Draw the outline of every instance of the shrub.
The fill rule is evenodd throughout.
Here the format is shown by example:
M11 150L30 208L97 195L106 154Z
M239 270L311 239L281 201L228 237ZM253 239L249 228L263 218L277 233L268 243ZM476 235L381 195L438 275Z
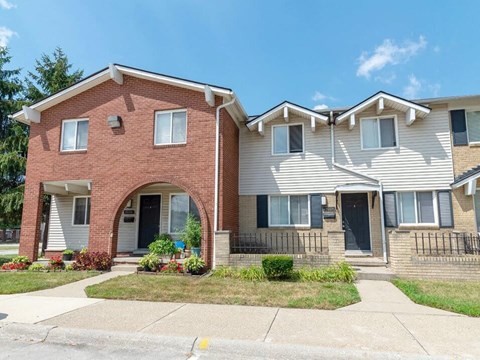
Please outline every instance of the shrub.
M344 262L338 263L327 267L315 269L311 268L303 268L295 271L293 276L296 280L300 281L309 282L341 282L352 283L355 279L356 275L354 270L348 263Z
M214 271L213 269L212 275L213 277L226 278L239 278L239 271L236 269L232 267L224 266L218 266Z
M184 260L184 269L193 274L198 274L200 270L201 270L206 266L205 261L201 258L195 255L192 255L192 256Z
M28 268L29 264L27 263L21 263L7 262L9 263L4 263L1 268L3 270L9 271L20 270L25 270Z
M171 257L176 253L176 247L170 235L168 234L164 234L158 235L158 233L155 237L154 242L150 243L148 246L150 252L159 256L165 255L169 255Z
M34 263L28 267L28 271L33 272L35 272L48 271L48 267L40 263Z
M63 255L74 255L74 251L69 249L67 249L63 251Z
M65 266L65 271L70 272L70 271L74 271L75 269L73 265L71 264L69 264Z
M202 235L201 223L193 216L190 213L187 218L186 224L184 229L181 235L181 239L190 247L200 247L201 243Z
M293 258L289 256L281 255L267 255L262 258L262 266L265 274L267 278L272 279L280 279L287 278L291 275L293 268Z
M183 272L183 268L181 264L174 260L170 260L168 264L164 265L161 269L161 272L168 273L179 273Z
M251 266L247 268L243 268L239 269L239 276L242 280L253 281L261 281L265 280L266 276L264 271L262 267L251 265Z
M96 252L84 251L86 252L81 251L76 257L72 267L76 270L91 270L106 271L111 269L112 264L112 260L110 256L107 252Z
M28 257L26 256L17 256L12 259L12 263L19 264L30 264L30 261Z
M65 265L64 262L60 256L54 256L49 260L50 268L54 270L54 271L58 269L63 269L64 265Z
M159 256L153 253L151 253L144 256L140 259L139 264L141 266L146 270L154 271L158 270L158 266L159 266L161 262Z

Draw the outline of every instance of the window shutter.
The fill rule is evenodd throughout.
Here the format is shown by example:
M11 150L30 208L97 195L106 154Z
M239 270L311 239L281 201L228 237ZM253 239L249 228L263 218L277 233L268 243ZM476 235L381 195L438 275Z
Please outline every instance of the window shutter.
M464 110L451 110L450 113L451 121L451 125L453 136L453 145L456 146L467 145L468 143L465 112Z
M395 192L385 192L383 193L384 201L384 206L385 226L388 227L396 227L397 225L396 199L396 195Z
M295 125L289 127L289 139L290 153L294 153L303 152L303 144L302 135L303 137L302 125Z
M257 228L268 228L268 196L266 195L257 195Z
M451 228L454 226L453 217L452 204L451 191L438 191L438 203L439 213L440 227L445 228Z
M311 194L310 197L310 208L311 224L311 228L323 228L323 217L322 198L322 194Z

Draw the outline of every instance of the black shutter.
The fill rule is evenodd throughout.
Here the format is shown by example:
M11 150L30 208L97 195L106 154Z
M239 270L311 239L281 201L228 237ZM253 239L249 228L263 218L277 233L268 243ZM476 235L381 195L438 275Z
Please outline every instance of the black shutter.
M257 195L257 228L268 228L268 196L266 195Z
M385 192L383 193L384 201L384 206L385 226L388 227L396 227L397 225L396 199L396 195L395 192Z
M438 191L437 196L438 194L438 207L439 213L440 227L445 228L450 228L454 227L452 204L451 191L445 190L447 191Z
M456 146L468 145L467 129L466 125L466 121L465 110L451 110L450 113L451 121L451 125L453 136L453 145Z
M200 221L200 217L198 209L193 199L190 196L189 201L189 214L190 214L198 221Z
M303 152L303 138L302 140L303 134L302 125L295 125L293 126L289 126L289 139L290 153L298 153Z
M322 194L311 194L310 197L310 208L311 224L311 228L323 228L323 217L322 198Z

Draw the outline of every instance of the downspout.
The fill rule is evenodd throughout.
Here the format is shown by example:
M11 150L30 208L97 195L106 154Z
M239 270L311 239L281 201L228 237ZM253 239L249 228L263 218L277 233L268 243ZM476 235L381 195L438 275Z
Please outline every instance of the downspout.
M381 181L373 177L364 174L360 172L346 167L335 162L335 154L334 127L335 121L333 117L333 111L330 111L330 130L331 152L331 160L333 166L342 170L373 181L377 182L379 186L379 194L381 225L382 246L383 250L383 259L385 263L388 263L386 245L385 222L384 218L383 199L383 185Z
M219 161L220 151L219 147L220 135L220 110L229 106L233 104L236 100L235 96L232 100L217 107L216 112L216 128L215 151L215 178L214 211L214 240L215 238L215 234L218 230L218 226L219 190ZM215 239L213 242L213 255L212 268L215 268L215 258L216 252Z

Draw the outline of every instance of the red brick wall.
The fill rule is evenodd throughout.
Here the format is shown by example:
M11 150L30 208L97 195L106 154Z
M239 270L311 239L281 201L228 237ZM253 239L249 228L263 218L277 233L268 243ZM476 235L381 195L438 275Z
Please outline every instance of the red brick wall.
M20 250L21 254L34 257L35 242L39 237L39 200L42 181L88 179L92 181L90 235L89 248L98 251L108 251L115 256L119 216L129 197L141 188L155 182L168 182L181 187L189 193L197 204L201 213L205 240L203 246L204 257L211 264L213 229L215 132L215 107L208 106L202 93L127 76L124 76L124 85L108 81L42 112L41 124L31 124L25 199ZM158 147L153 146L155 110L182 109L187 108L187 144ZM61 119L89 118L89 128L88 151L81 153L60 154ZM232 176L238 169L238 131L231 128L229 119L225 128L229 141L236 132L233 149L225 147L226 152L236 151L235 155L228 155L236 170L224 170L229 179L236 177L234 182L228 181L221 189L235 189L235 196L230 204L238 203L238 176ZM113 130L106 125L108 115L120 115L123 122L122 129ZM225 219L225 226L234 226L238 220L227 219L229 215ZM221 104L221 99L217 97L217 106Z

